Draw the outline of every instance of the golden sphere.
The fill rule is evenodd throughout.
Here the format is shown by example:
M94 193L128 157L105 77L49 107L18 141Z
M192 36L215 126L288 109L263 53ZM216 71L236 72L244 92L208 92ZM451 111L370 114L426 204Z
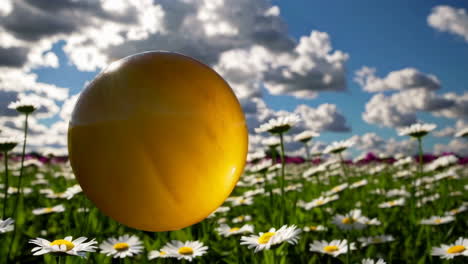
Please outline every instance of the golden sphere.
M78 181L87 197L106 215L127 226L148 231L165 231L181 229L201 221L222 204L232 191L244 168L247 151L248 135L245 119L240 104L228 84L211 68L187 56L168 52L146 52L124 58L113 63L93 80L80 95L72 115L68 132L68 146L71 165Z

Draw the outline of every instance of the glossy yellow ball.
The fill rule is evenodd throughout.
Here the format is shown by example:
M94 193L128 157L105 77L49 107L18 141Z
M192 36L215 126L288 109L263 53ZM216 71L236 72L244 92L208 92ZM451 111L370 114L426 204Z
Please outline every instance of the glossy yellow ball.
M211 68L189 57L170 52L146 52L128 57L113 63L90 83L80 96L73 112L68 132L68 144L70 160L74 172L87 197L106 215L130 227L148 231L164 231L181 229L201 221L222 204L232 191L245 165L248 141L248 134L245 120L240 104L228 84Z

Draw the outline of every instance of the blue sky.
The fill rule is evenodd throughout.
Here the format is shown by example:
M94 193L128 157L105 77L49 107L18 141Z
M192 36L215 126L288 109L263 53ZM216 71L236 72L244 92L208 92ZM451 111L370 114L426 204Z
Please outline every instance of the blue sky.
M82 60L73 52L82 52L92 49L94 53L104 56L108 61L150 49L163 49L186 53L217 67L222 54L237 49L248 51L253 45L269 45L245 37L246 44L231 47L217 46L221 37L228 37L239 41L237 36L258 25L242 25L242 21L236 21L235 9L239 9L246 20L263 12L263 19L271 19L271 31L283 35L278 39L292 37L297 45L301 37L310 35L313 30L327 33L334 51L338 50L348 54L349 58L345 63L346 91L323 91L318 88L316 97L312 99L294 97L285 93L272 95L265 77L260 78L261 99L274 111L283 110L293 112L299 104L305 104L314 109L325 103L334 104L352 130L348 132L335 132L325 129L319 139L326 143L372 132L385 139L392 138L403 139L397 136L395 126L369 123L362 119L366 104L378 93L363 92L363 87L354 81L355 72L365 66L376 68L376 77L385 78L389 73L412 67L424 75L432 74L441 82L441 88L434 92L439 96L452 92L461 96L468 91L468 28L466 11L468 7L467 1L431 1L427 0L409 1L405 0L385 1L362 0L358 1L338 0L321 1L299 0L292 1L278 0L235 1L231 0L213 1L215 8L207 8L209 1L195 1L190 4L165 0L128 2L123 8L135 8L137 17L132 17L121 10L104 8L104 0L94 6L78 7L65 1L61 7L50 7L21 0L7 7L0 5L0 15L6 14L7 19L0 23L0 28L27 44L11 43L0 45L0 68L4 64L10 69L20 70L25 74L36 73L38 83L52 84L68 90L69 96L79 93L88 81L92 80L105 64L92 60ZM107 32L103 28L109 16L102 15L106 12L122 19L111 21L118 27L117 36L122 36L142 25L145 20L131 29L125 21L139 20L147 10L153 17L162 12L165 18L158 17L162 22L166 18L172 19L164 22L175 21L186 15L182 5L186 5L197 10L205 9L220 20L214 22L220 24L227 20L239 32L233 35L197 35L183 36L183 28L170 27L174 32L160 33L157 22L144 32L149 35L137 41L128 40L118 44L109 44L99 47ZM4 57L2 47L7 51L13 45L31 54L35 51L42 54L51 53L57 58L58 64L27 60L10 65L1 61ZM428 24L428 17L434 10L435 6L448 5L452 16L457 12L465 13L448 22L462 28L462 33L437 28ZM455 118L437 117L434 112L415 110L418 120L436 123L439 129L455 126L455 121L468 118L464 112ZM425 149L430 152L436 143L447 144L452 141L451 137L431 137L427 140ZM34 21L23 20L17 15L33 9L38 14L45 14ZM58 112L50 117L39 121L49 127L62 120ZM265 15L272 5L278 5L281 14ZM210 57L204 57L206 50L220 48L221 51ZM10 23L23 23L24 33L17 27L12 27ZM90 34L90 29L99 31L103 39ZM399 91L379 91L389 97ZM284 23L288 30L278 29L277 23ZM202 27L211 21L203 21L192 28ZM52 46L39 47L40 41L45 41ZM57 100L57 106L62 106L67 100ZM81 43L75 39L80 35L86 40ZM258 77L246 75L255 80L248 85L253 85ZM296 56L294 51L289 50L285 53ZM226 74L225 78L230 82L232 77ZM303 87L314 91L315 87ZM167 36L167 41L159 42ZM94 24L87 21L99 21ZM189 45L201 45L196 48ZM27 5L28 9L20 11ZM400 87L401 91L407 87Z
M345 115L352 127L352 131L348 133L332 133L324 136L329 140L335 140L347 138L353 134L362 134L370 131L374 131L386 138L391 137L398 137L394 129L370 125L363 121L361 115L364 110L364 106L372 95L362 91L361 87L353 81L354 72L364 65L377 68L377 75L384 76L389 72L407 67L414 67L426 73L432 73L440 79L442 84L441 92L451 91L460 93L468 90L468 45L461 37L439 32L428 26L427 17L433 7L442 4L446 4L460 8L467 8L467 1L407 1L403 0L387 1L349 1L345 0L313 1L304 0L290 1L278 0L273 2L280 7L282 15L288 23L288 29L291 35L297 39L301 36L309 34L311 28L327 32L332 36L332 43L334 48L350 53L350 59L347 64L348 69L347 78L349 91L344 93L321 93L318 98L311 100L299 100L290 96L285 97L267 96L265 101L274 109L292 110L298 104L307 104L313 106L329 102L335 103ZM449 125L453 125L454 121L446 118L437 118L427 114L421 113L417 116L423 121L436 123L441 128ZM449 138L438 138L430 137L426 148L430 150L435 142L447 142Z

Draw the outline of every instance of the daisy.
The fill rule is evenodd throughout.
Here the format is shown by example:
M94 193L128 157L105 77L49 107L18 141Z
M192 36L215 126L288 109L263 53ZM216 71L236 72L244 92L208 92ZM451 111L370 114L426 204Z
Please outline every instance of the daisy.
M246 224L241 227L231 227L225 224L222 225L215 229L219 234L225 237L228 237L232 235L236 235L246 233L253 233L253 226L251 225Z
M253 198L251 197L240 197L232 201L232 205L235 206L248 205L252 205L253 203Z
M268 132L274 134L279 134L287 132L288 130L300 121L299 117L294 114L291 114L287 115L281 116L275 119L271 119L266 123L262 124L259 128L255 128L255 132L258 133Z
M18 143L18 139L11 137L6 137L2 136L4 137L0 137L0 149L1 153L4 153L12 150Z
M85 237L80 237L72 241L72 236L68 236L62 239L55 240L51 242L47 240L42 238L38 238L29 240L29 242L38 246L32 249L33 255L41 255L51 253L62 253L84 257L86 256L86 252L95 252L95 250L97 242L93 239L87 242L83 242L88 239Z
M243 193L243 196L246 197L253 197L260 194L264 194L265 193L265 189L263 188L258 188L256 189L247 191Z
M11 185L8 189L8 194L17 194L19 193L19 189L16 187L12 187ZM23 187L25 188L22 188L22 193L26 195L32 193L32 189L27 187Z
M356 189L356 188L364 186L368 184L368 182L365 178L364 180L362 180L355 182L349 186L351 190L352 189Z
M411 164L413 163L413 158L411 157L407 157L399 159L394 163L393 162L393 166L399 167Z
M272 160L263 160L253 165L250 169L250 171L258 173L263 173L267 171L270 166L272 166Z
M392 189L385 193L385 196L390 198L391 197L398 196L402 196L409 197L410 195L410 193L404 189Z
M334 142L328 146L327 146L323 152L327 154L337 154L342 152L350 147L354 144L352 141L348 140L343 140L345 141L340 141Z
M367 218L362 216L361 214L361 210L359 209L354 209L349 212L349 213L345 215L341 215L339 214L335 216L334 217L332 221L335 224L341 229L345 230L358 229L362 229L366 227L365 221L366 223L368 220Z
M314 242L308 245L310 246L309 250L313 252L317 252L326 254L331 255L334 257L336 257L341 254L347 253L347 246L348 248L347 240L334 240L330 242L328 242L324 240L320 241L312 241ZM355 250L355 244L351 242L350 246L350 250Z
M436 170L445 168L455 164L458 162L458 158L456 156L452 155L446 155L448 156L444 156L440 157L433 161L425 167L425 170L428 171L436 171Z
M363 216L363 223L365 223L367 225L373 225L378 226L376 225L381 225L381 222L376 218L370 219L366 217Z
M117 238L112 237L103 242L100 246L101 253L109 256L113 256L113 258L120 258L131 257L137 255L141 253L143 249L142 243L137 236L124 235Z
M341 192L347 188L348 188L348 183L345 183L334 187L330 190L326 192L325 191L325 195L329 196Z
M257 151L257 152L248 153L247 156L247 162L256 162L266 157L266 156L265 152L261 151Z
M12 231L14 228L14 224L13 226L14 220L10 218L6 218L8 219L2 220L0 218L0 233L4 233Z
M451 210L445 213L447 215L453 215L451 216L458 214L467 210L467 207L464 205L463 205L459 207Z
M365 247L371 244L378 244L382 243L391 242L395 240L393 236L389 235L378 235L380 236L366 237L358 238L358 240L361 244L361 247Z
M232 223L239 223L249 221L251 221L252 217L249 215L242 215L235 217L232 221Z
M172 257L168 255L166 251L158 250L152 250L154 251L150 251L148 255L148 259L151 260L157 258L165 258Z
M62 197L67 199L68 200L69 200L75 196L77 194L81 193L82 191L82 189L80 185L76 184L66 189L62 196Z
M468 239L460 237L455 242L455 243L448 245L443 244L441 247L434 247L433 246L431 255L440 257L443 259L451 259L455 257L456 256L468 256Z
M65 211L65 207L61 204L58 205L53 207L40 208L36 209L35 209L31 212L35 215L39 215L51 213L56 213L63 212Z
M49 184L48 180L44 179L37 179L33 181L30 183L33 185L49 185Z
M317 232L326 231L328 228L322 225L311 225L309 226L305 226L303 229L303 231L308 232L312 232L310 231Z
M451 222L455 220L455 217L454 217L450 215L448 216L432 216L428 219L421 220L420 223L420 224L427 225L438 225L445 224Z
M276 230L275 228L271 228L267 233L260 232L259 235L243 236L241 238L241 245L246 245L250 248L255 248L255 252L266 250L270 250L271 246L279 244L285 242L292 244L296 244L299 238L299 233L300 235L301 230L294 225L290 226L284 225L280 229Z
M218 208L208 216L208 218L212 218L213 217L217 214L225 213L229 211L230 211L230 207L224 206L222 206Z
M401 199L394 200L387 202L380 203L378 206L380 208L389 208L397 206L403 206L405 203L405 198L399 198Z
M196 257L206 254L208 247L201 242L197 241L189 241L183 242L174 240L162 247L161 251L166 252L169 257L174 257L180 260L182 259L187 260L190 262Z
M361 263L362 264L386 264L386 262L382 259L378 259L376 263L373 259L363 259Z
M306 210L310 210L310 209L324 205L332 201L338 200L339 196L338 195L335 195L331 196L322 196L318 198L311 201L312 202L305 203L303 204L303 208Z
M316 132L308 130L304 131L299 134L298 134L294 137L294 141L302 142L305 143L309 141L313 138L318 137L320 134Z
M400 136L410 136L416 138L421 138L423 137L436 128L436 124L425 124L417 123L410 126L403 128L398 131Z
M311 176L315 175L322 172L325 172L327 168L325 167L327 166L319 165L321 166L313 167L312 167L303 172L303 175L306 179L307 178Z
M39 102L36 100L29 98L23 98L17 101L13 102L11 102L8 106L8 108L17 110L19 112L25 114L29 114L33 112L39 108L40 106Z

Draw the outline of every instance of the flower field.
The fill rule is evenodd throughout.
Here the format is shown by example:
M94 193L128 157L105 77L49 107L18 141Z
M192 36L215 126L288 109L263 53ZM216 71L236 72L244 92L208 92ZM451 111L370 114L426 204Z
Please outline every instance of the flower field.
M332 143L322 154L316 154L308 161L301 158L294 160L284 156L283 136L296 121L293 116L263 125L258 132L270 132L280 140L271 140L265 148L270 155L263 152L250 153L245 171L233 192L223 205L200 223L180 230L169 232L145 232L126 227L104 215L85 197L66 159L48 158L29 155L12 155L6 160L7 141L2 142L2 215L0 226L0 262L5 263L212 263L462 263L468 262L467 213L468 169L459 157L447 155L428 161L418 157L378 157L369 154L364 158L352 161L344 160L341 153L353 144L346 141ZM434 128L418 124L400 132L422 142L424 136ZM295 138L305 144L319 134L303 132Z

